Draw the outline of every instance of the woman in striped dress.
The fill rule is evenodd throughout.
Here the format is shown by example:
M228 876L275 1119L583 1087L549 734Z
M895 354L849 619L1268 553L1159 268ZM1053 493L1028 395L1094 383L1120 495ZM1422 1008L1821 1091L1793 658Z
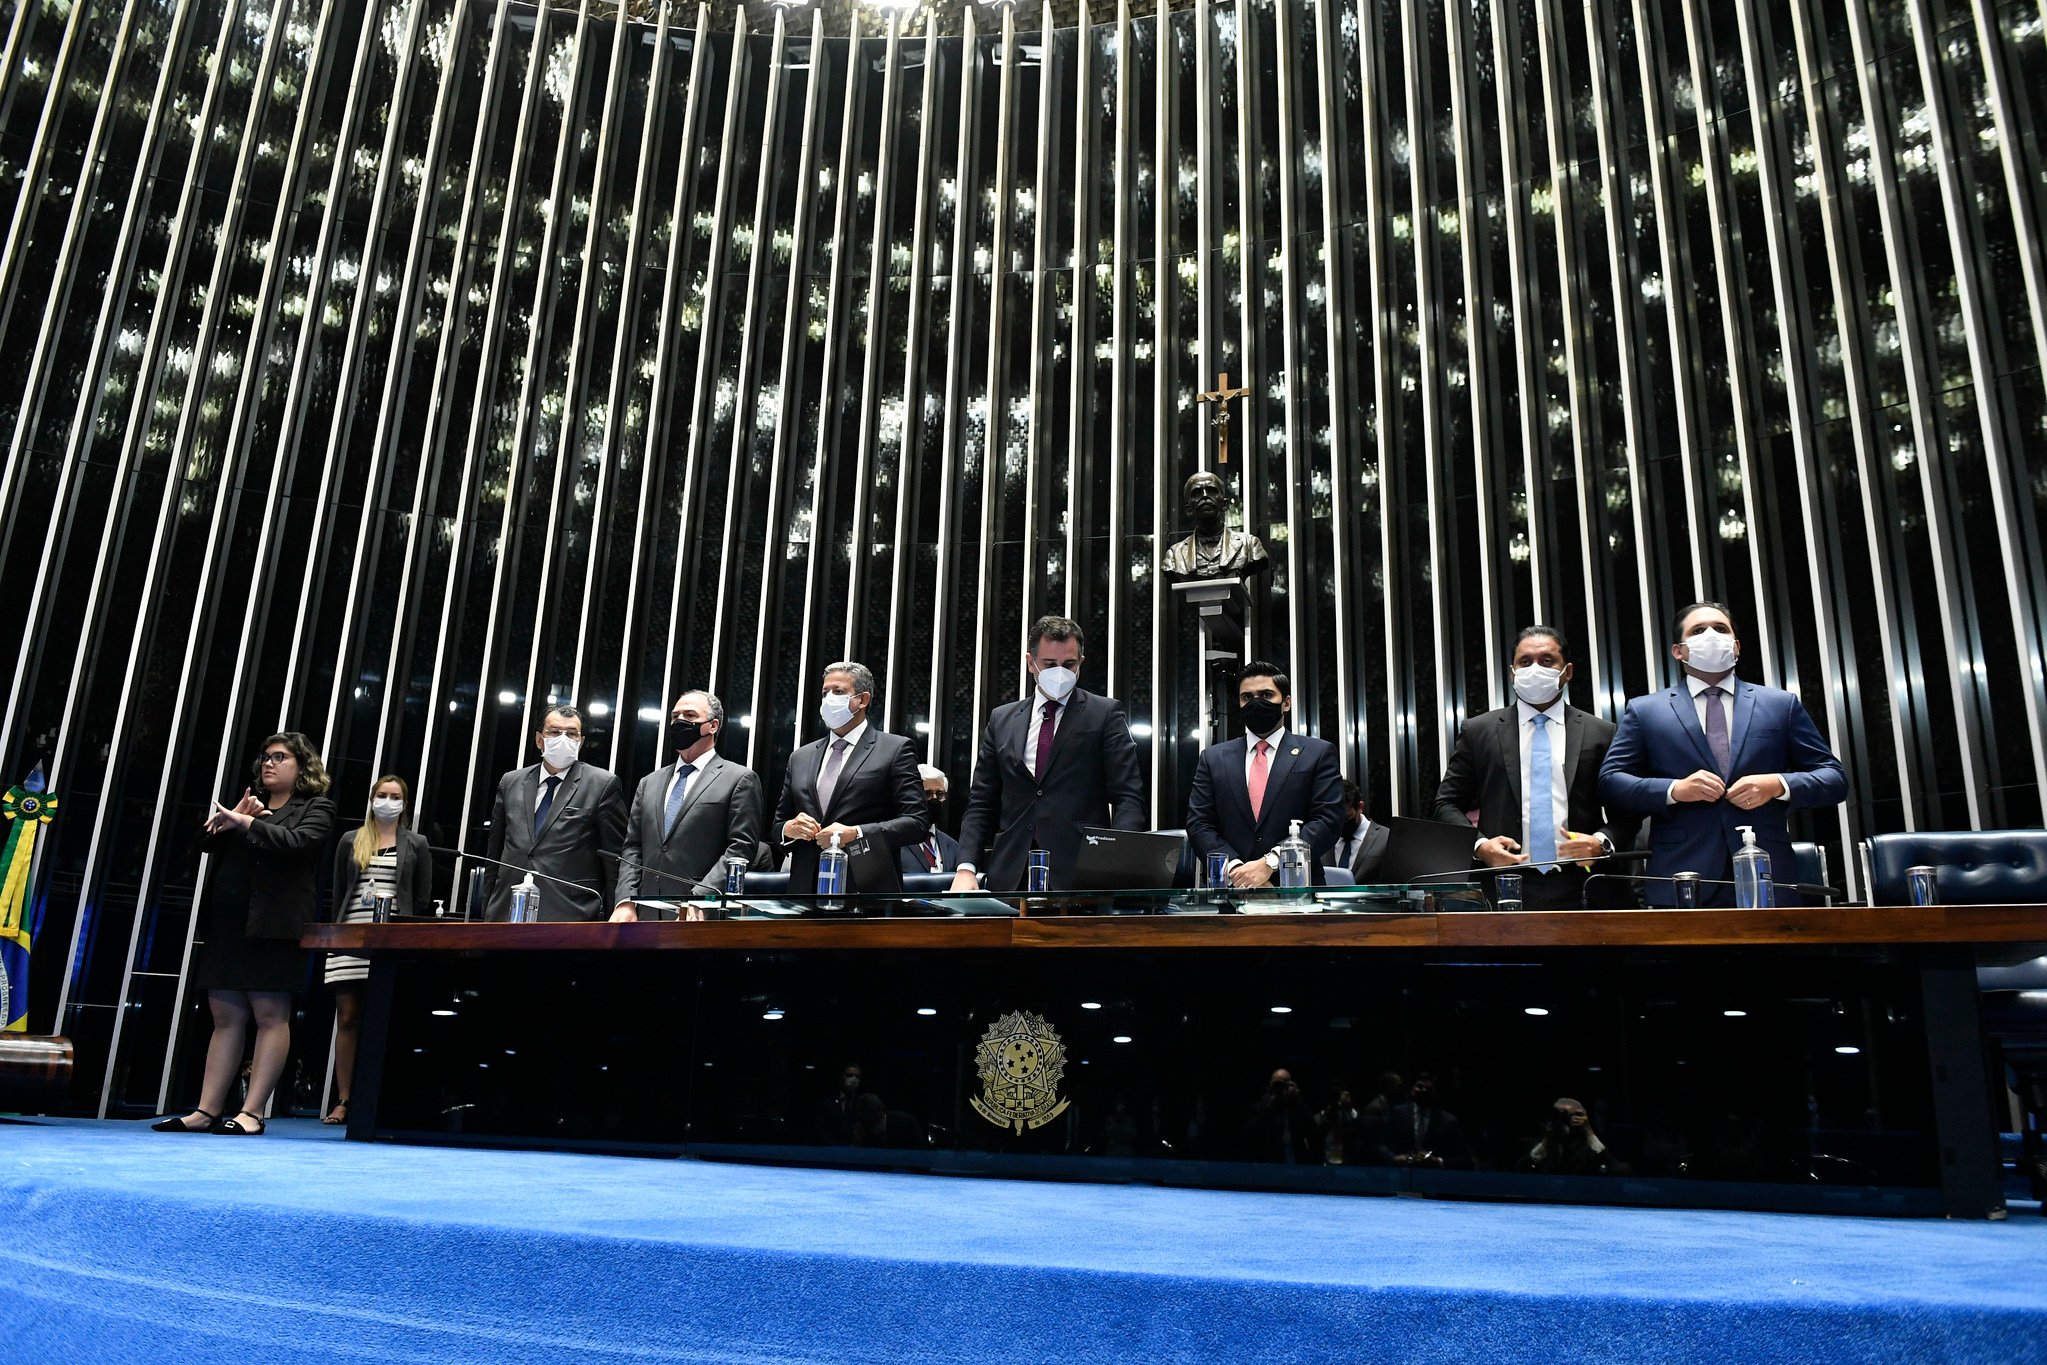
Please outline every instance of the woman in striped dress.
M354 836L338 847L334 899L337 920L346 923L371 921L376 897L392 896L396 915L422 914L431 900L432 865L426 838L398 823L410 806L409 785L401 778L389 775L379 778L372 790L369 812ZM335 995L335 1104L322 1121L328 1124L346 1123L369 963L364 959L336 953L329 956L324 979Z

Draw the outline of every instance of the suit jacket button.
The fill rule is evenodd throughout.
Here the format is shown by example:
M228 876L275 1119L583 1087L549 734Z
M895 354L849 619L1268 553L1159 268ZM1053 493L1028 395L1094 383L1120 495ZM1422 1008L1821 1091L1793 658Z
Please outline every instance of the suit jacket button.
M1043 789L1039 788L1036 792L1036 796L1042 797L1043 793Z

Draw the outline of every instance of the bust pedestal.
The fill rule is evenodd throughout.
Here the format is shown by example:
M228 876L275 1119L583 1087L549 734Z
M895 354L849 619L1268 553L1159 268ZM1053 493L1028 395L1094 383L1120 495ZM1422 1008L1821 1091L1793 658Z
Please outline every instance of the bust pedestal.
M1227 689L1227 678L1242 655L1245 633L1246 581L1240 577L1177 580L1169 586L1185 607L1196 612L1201 654L1197 673L1200 746L1204 749L1220 738L1220 697Z

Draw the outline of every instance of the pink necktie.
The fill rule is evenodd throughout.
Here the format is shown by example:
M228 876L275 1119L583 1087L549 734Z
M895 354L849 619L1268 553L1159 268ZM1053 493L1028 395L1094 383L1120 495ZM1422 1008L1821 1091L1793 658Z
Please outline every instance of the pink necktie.
M1270 743L1261 739L1257 744L1248 783L1251 808L1255 820L1261 817L1269 770Z

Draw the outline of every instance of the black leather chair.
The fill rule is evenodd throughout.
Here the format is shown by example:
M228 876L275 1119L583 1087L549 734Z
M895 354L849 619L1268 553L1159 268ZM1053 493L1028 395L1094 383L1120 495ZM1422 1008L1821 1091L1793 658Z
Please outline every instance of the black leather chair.
M1909 905L1905 870L1920 865L1935 867L1936 900L1945 904L2000 904L2033 903L2047 900L2047 828L1974 831L1927 831L1873 835L1861 844L1872 905Z

